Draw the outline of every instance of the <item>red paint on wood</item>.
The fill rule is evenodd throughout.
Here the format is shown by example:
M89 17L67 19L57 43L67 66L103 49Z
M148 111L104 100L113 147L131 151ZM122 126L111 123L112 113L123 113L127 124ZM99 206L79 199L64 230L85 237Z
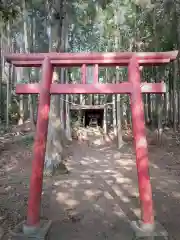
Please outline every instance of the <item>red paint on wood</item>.
M64 84L52 84L51 87L51 94L57 94L61 93L68 94L104 94L123 93L130 93L131 91L131 84L127 83L129 82L124 82L124 83L113 85L115 84L68 84L70 85Z
M119 66L128 66L130 59L112 59L107 58L105 59L89 59L85 60L81 59L77 60L79 59L66 60L68 59L62 60L51 60L51 64L54 66L66 67L73 66L79 67L83 64L89 65L93 65L97 64L100 66L114 66L114 67L118 65ZM19 67L39 67L42 65L42 61L44 60L31 60L28 59L24 60L12 60L11 62L14 66ZM143 66L156 65L160 65L171 62L170 61L170 58L167 58L163 59L140 59L138 60L139 64Z
M152 193L148 165L148 153L146 136L145 132L145 128L144 111L142 98L140 86L141 79L140 78L140 74L139 65L137 60L134 56L130 62L128 69L128 78L133 87L133 91L131 95L131 109L132 113L133 133L135 146L136 156L136 161L138 177L139 193L140 194L141 210L142 220L144 224L153 224L154 222L153 204L152 197Z
M132 87L131 83L125 82L124 83L116 84L95 84L97 85L89 84L51 84L50 94L54 94L94 94L106 94L127 93L127 94L132 92ZM163 83L142 83L141 86L141 92L144 93L164 93L166 92L166 88L165 83L161 82ZM40 91L40 85L37 83L33 83L29 84L17 84L16 87L16 94L38 94Z
M38 83L32 83L28 84L17 84L16 87L16 94L39 94L40 92L40 84Z
M38 117L37 119L36 132L34 144L33 154L32 171L30 183L30 187L28 204L27 225L31 226L35 226L39 224L40 218L40 208L42 188L43 174L44 163L45 155L46 142L48 129L48 118L50 107L50 88L52 80L52 72L53 74L52 66L49 59L45 58L42 68L42 78L41 83L39 89L40 93L39 98Z
M94 69L94 77L93 82L94 84L98 84L99 80L99 68L98 64L95 64Z
M86 84L86 66L84 63L81 68L81 74L82 84Z
M113 61L117 60L118 59L126 59L130 60L134 54L138 59L139 60L166 59L175 60L177 56L178 52L179 51L171 51L169 52L119 52L99 53L96 52L92 53L42 53L38 53L24 54L20 53L20 54L15 53L9 54L5 54L4 56L7 61L34 61L38 60L43 61L45 57L47 57L51 60L66 60L71 61L73 66L73 61L79 60L83 61L84 60L88 60L92 61L97 60L102 60L106 61L106 59ZM81 63L84 64L84 62Z
M141 93L157 93L155 94L162 93L166 93L166 84L164 82L154 83L150 83L144 82L140 84L141 89Z
M41 66L43 62L43 60L41 61L23 61L19 60L21 61L15 60L14 62L14 60L10 62L16 67L41 67Z

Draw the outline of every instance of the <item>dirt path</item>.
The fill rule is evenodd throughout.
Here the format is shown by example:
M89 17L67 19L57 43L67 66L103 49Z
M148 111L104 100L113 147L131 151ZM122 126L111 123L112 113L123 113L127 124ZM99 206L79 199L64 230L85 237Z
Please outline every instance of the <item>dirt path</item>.
M101 240L106 239L118 239L128 240L132 239L132 232L128 221L135 220L140 217L135 160L131 145L125 145L121 150L121 152L117 150L115 146L99 145L88 146L88 144L73 142L73 155L68 161L68 166L70 174L45 179L44 184L42 206L42 218L48 218L53 220L53 224L49 235L49 239L54 240L62 238L67 240L86 239L97 239ZM153 196L155 204L156 219L165 227L169 234L169 239L180 239L179 227L180 207L180 190L179 186L180 178L180 151L178 146L172 149L170 145L167 149L159 149L151 146L150 151L151 168L150 170L153 189ZM23 147L20 145L13 145L11 151L11 155L7 152L1 153L1 160L5 160L3 167L4 174L0 180L0 186L1 194L0 199L1 215L0 222L4 232L26 217L26 212L31 161L31 152L28 147ZM3 239L9 239L6 235Z
M60 234L65 239L128 239L132 239L132 232L128 221L135 220L140 217L138 197L137 182L135 160L131 147L127 145L119 152L115 147L101 146L88 147L85 145L75 146L76 150L73 157L69 163L71 169L71 174L66 178L54 180L55 187L51 199L51 208L50 213L51 219L56 220L51 232L52 239L56 240ZM180 195L179 182L180 178L168 170L165 160L168 157L168 161L173 160L170 154L168 155L161 150L152 148L151 151L155 153L151 155L151 177L153 188L153 196L155 204L156 219L166 228L169 233L169 239L180 239L180 235L178 230L180 209Z

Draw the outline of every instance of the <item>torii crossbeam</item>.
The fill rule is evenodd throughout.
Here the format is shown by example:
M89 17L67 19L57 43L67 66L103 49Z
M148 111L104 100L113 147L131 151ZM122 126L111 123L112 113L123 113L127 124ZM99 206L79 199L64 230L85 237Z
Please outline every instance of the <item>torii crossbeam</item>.
M154 221L152 193L148 168L148 153L147 142L145 132L144 110L143 108L142 93L165 93L166 89L164 83L149 83L145 82L141 83L140 71L139 66L160 65L165 64L176 59L178 51L172 51L170 52L148 53L132 53L128 52L118 53L49 53L27 54L14 54L6 55L5 58L8 62L18 67L42 67L42 78L40 84L17 84L16 89L16 94L39 94L39 100L38 115L34 145L34 156L32 164L32 170L29 195L27 220L25 226L26 231L37 230L40 223L40 207L42 188L43 172L48 125L48 118L50 107L50 94L130 94L131 100L131 105L133 129L136 157L139 191L141 206L141 212L142 228L147 230L146 225L153 230ZM112 84L102 84L98 83L98 66L128 66L128 82ZM81 84L62 84L52 83L53 68L56 66L65 67L81 66L82 72ZM94 73L94 82L91 84L86 84L86 65L93 65L95 70Z

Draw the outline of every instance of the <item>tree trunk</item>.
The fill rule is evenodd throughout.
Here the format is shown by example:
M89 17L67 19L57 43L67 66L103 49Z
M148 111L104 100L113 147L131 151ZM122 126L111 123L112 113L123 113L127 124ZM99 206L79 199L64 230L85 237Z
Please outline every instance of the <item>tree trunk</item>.
M168 122L170 126L172 123L172 85L171 80L172 82L171 76L171 72L169 72L168 83L168 104L169 102L168 107Z
M177 92L177 85L178 69L178 64L177 60L175 61L174 62L174 66L173 71L174 69L173 84L173 129L175 133L177 131L178 115L178 110L177 105L178 107Z
M104 106L104 110L103 123L103 127L104 133L106 136L107 132L107 104L105 104Z
M23 124L24 120L24 106L23 95L20 95L19 98L19 118L18 125L19 125ZM17 76L17 83L20 83L22 79L22 68L19 68L19 70L18 68L16 72Z
M117 136L117 119L116 116L117 118L116 112L117 106L116 101L117 97L114 93L112 96L113 108L113 125L114 135ZM114 78L113 82L115 85L116 81L115 78Z
M32 31L33 26L33 22L31 19L31 27L30 25L31 31L31 35L28 32L28 17L27 4L26 0L23 0L22 5L23 16L23 20L24 38L24 47L25 53L30 53L32 49L32 41L31 37L33 38L32 34L33 30ZM28 105L29 109L28 116L30 116L30 120L33 127L33 129L35 129L34 122L34 114L33 101L33 97L30 93L30 95L28 95ZM31 70L28 68L24 68L24 75L26 79L29 83L31 83L31 79L30 74L31 76Z
M8 75L6 85L6 126L8 129L9 125L9 113L10 99L10 93L9 95L10 89L9 87L10 83L10 77L8 72ZM10 64L8 64L8 68L10 68Z
M179 111L180 107L180 92L178 90L178 131L180 128L180 109Z
M87 68L87 79L86 77L87 81L87 84L92 84L92 83L94 79L93 80L94 76L94 67L92 66L87 66L86 70ZM88 97L88 104L91 105L93 104L93 94L89 94Z
M3 71L2 68L3 70L2 62L3 64L2 57L2 38L1 34L2 36L1 31L0 29L0 124L1 124L3 113L2 106L3 108L2 100L3 102L2 95L2 77L3 77L2 75Z
M66 174L67 170L62 162L64 155L63 147L65 147L66 143L66 138L64 130L62 127L62 117L60 118L59 104L60 102L59 96L51 96L50 112L49 117L48 135L46 149L45 165L45 169L44 173L47 175L52 175L56 170L61 171ZM56 0L54 7L59 15L58 19L54 17L52 9L50 7L49 0L47 3L49 15L48 17L49 25L48 27L50 31L49 38L49 51L53 51L57 52L62 51L62 40L64 19L65 12L64 5L64 0ZM57 81L60 75L59 72L55 72L53 79L53 81Z
M122 126L121 115L122 117L121 110L121 95L119 94L117 94L117 128L118 144L118 148L121 148L123 144L122 133ZM119 69L117 66L116 71L116 82L118 83L120 82L120 78Z
M7 81L6 84L6 126L8 129L9 125L9 108L11 103L10 99L11 99L10 93L10 89L11 73L11 69L12 65L10 64L8 64L8 71L6 81ZM10 51L11 48L11 41L10 26L10 22L9 20L7 25L8 43L8 47ZM5 65L7 65L6 62Z
M65 123L66 127L66 135L68 140L72 141L71 123L70 118L70 95L68 94L66 94L65 99L65 113L66 119ZM64 27L64 49L66 53L68 50L68 44L69 46L68 42L69 38L68 40L68 30L69 30L68 26L68 22L67 15L66 15ZM65 82L68 83L69 83L68 72L66 68L65 73Z

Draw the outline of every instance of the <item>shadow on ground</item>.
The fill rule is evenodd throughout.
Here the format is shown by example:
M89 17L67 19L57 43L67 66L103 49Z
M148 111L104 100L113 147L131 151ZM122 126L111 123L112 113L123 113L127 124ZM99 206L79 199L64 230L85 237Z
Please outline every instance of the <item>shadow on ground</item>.
M73 142L73 153L71 157L68 161L69 174L44 179L44 183L42 203L42 219L53 219L53 224L49 234L49 239L54 240L62 238L67 240L82 239L125 239L129 240L133 238L133 233L130 227L130 221L139 219L140 215L135 157L131 145L124 145L121 150L117 150L116 145L94 145L90 146L81 143ZM168 149L158 149L152 146L150 149L150 171L153 190L153 196L155 211L155 217L165 228L169 234L169 239L180 239L180 234L178 230L180 211L180 192L179 185L180 179L179 175L180 171L178 160L179 149L174 153ZM20 159L14 168L7 171L0 181L2 187L1 194L0 205L3 210L1 214L4 219L2 222L3 228L12 228L18 222L24 219L26 215L31 156L28 149L25 161L25 165L21 164L23 159ZM23 171L19 172L20 166L23 167ZM6 235L3 239L8 239Z

